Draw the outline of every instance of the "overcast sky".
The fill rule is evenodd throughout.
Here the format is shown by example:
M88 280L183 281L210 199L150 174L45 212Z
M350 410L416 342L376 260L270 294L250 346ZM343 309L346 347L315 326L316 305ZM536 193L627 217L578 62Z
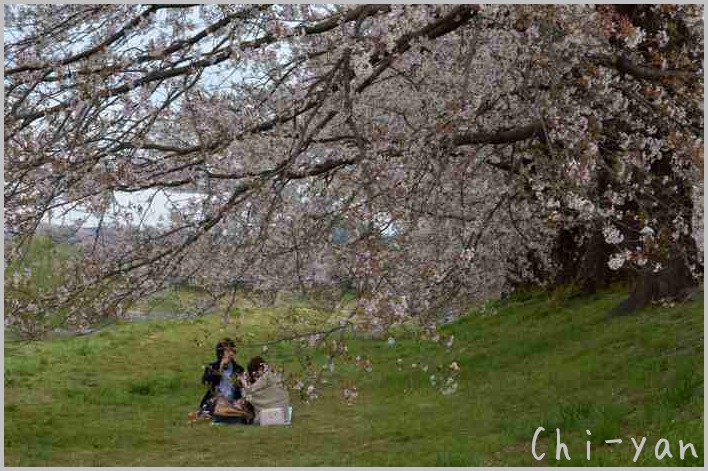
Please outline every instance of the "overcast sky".
M125 211L129 210L133 217L133 224L138 225L142 219L143 225L155 227L161 223L165 225L169 224L170 213L174 210L183 209L190 199L201 199L202 195L195 193L190 193L161 190L157 191L153 189L130 193L116 192L114 203L104 216L103 224L109 224L115 221L115 210ZM61 225L70 225L79 221L83 221L81 227L98 227L100 215L94 215L78 210L72 210L62 217L54 213L51 223ZM50 223L49 217L45 216L44 222ZM142 212L138 211L138 206L141 206Z

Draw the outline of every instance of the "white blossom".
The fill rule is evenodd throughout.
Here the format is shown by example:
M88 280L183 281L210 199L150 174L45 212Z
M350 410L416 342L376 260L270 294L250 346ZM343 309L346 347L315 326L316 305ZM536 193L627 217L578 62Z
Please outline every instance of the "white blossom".
M608 266L611 270L615 271L621 268L624 264L627 258L627 252L620 252L622 253L613 254L610 258L608 262Z
M606 243L616 245L622 242L624 238L623 234L614 226L608 226L603 227L603 233Z

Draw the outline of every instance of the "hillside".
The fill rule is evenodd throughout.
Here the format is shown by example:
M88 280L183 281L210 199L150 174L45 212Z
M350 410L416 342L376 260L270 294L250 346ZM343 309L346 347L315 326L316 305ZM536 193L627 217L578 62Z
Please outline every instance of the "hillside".
M451 348L400 334L392 347L385 340L351 339L348 352L372 360L370 373L350 362L338 362L319 399L307 405L294 398L294 418L291 427L210 426L206 423L187 424L186 414L196 406L204 389L199 383L202 365L212 359L212 345L220 336L233 334L234 325L221 329L217 316L188 321L161 320L111 326L93 335L28 343L5 341L5 466L463 466L548 465L631 465L635 451L630 438L648 437L637 465L703 465L703 293L692 301L671 307L651 307L631 316L609 317L606 312L627 294L615 290L595 296L553 301L541 294L514 297L503 302L488 303L483 312L472 312L442 330L455 336ZM272 347L264 356L294 371L295 363L292 344ZM246 314L255 337L268 330L269 311L250 308ZM446 395L439 390L454 360L460 367L456 390ZM559 428L572 461L555 461L555 428ZM340 397L340 385L355 383L359 394L351 406ZM667 438L673 458L655 459L655 445L660 438ZM531 456L531 440L537 427L544 426L536 451L547 454L539 463ZM699 458L679 459L679 440L693 443ZM253 347L237 354L241 363L260 351ZM586 461L586 430L591 430L591 461ZM612 438L622 438L622 444L604 444Z

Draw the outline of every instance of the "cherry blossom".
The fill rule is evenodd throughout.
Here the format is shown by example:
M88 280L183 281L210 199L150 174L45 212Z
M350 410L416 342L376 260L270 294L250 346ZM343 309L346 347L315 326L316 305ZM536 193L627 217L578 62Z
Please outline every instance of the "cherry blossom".
M33 236L70 218L61 228L79 235L82 257L65 261L61 285L28 298L19 293L31 277L6 277L6 315L17 323L56 311L76 325L125 312L132 302L166 287L170 280L185 279L204 290L216 303L244 287L272 301L280 290L303 293L326 309L339 310L342 289L356 294L355 307L332 333L351 327L378 332L411 319L427 327L445 310L496 297L522 286L574 282L589 292L617 279L632 281L632 307L660 298L678 298L702 277L703 95L703 5L298 5L9 5L5 10L5 219L7 264L20 264ZM160 224L147 223L151 200L143 194L187 195ZM98 221L87 238L87 225L76 214ZM331 331L309 339L317 346ZM130 204L120 203L126 193L136 197Z

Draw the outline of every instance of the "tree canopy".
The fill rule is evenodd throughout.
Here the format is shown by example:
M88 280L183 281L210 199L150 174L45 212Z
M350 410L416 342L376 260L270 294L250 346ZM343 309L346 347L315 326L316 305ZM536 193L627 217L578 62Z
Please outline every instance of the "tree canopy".
M660 297L678 297L702 275L703 99L703 6L692 5L11 5L5 6L5 228L13 238L5 259L21 259L30 239L47 220L79 209L99 220L94 236L82 239L83 253L54 292L33 300L5 298L7 316L20 316L62 305L76 320L120 310L130 300L159 289L172 277L187 277L219 296L231 292L235 280L247 278L261 289L307 289L343 285L357 292L357 314L371 324L387 325L416 316L425 322L461 299L492 297L526 284L575 283L588 292L619 278L633 281L630 309ZM165 223L152 226L134 215L146 212L150 198L116 206L116 194L152 195L179 191L191 195ZM22 284L20 273L5 282Z

